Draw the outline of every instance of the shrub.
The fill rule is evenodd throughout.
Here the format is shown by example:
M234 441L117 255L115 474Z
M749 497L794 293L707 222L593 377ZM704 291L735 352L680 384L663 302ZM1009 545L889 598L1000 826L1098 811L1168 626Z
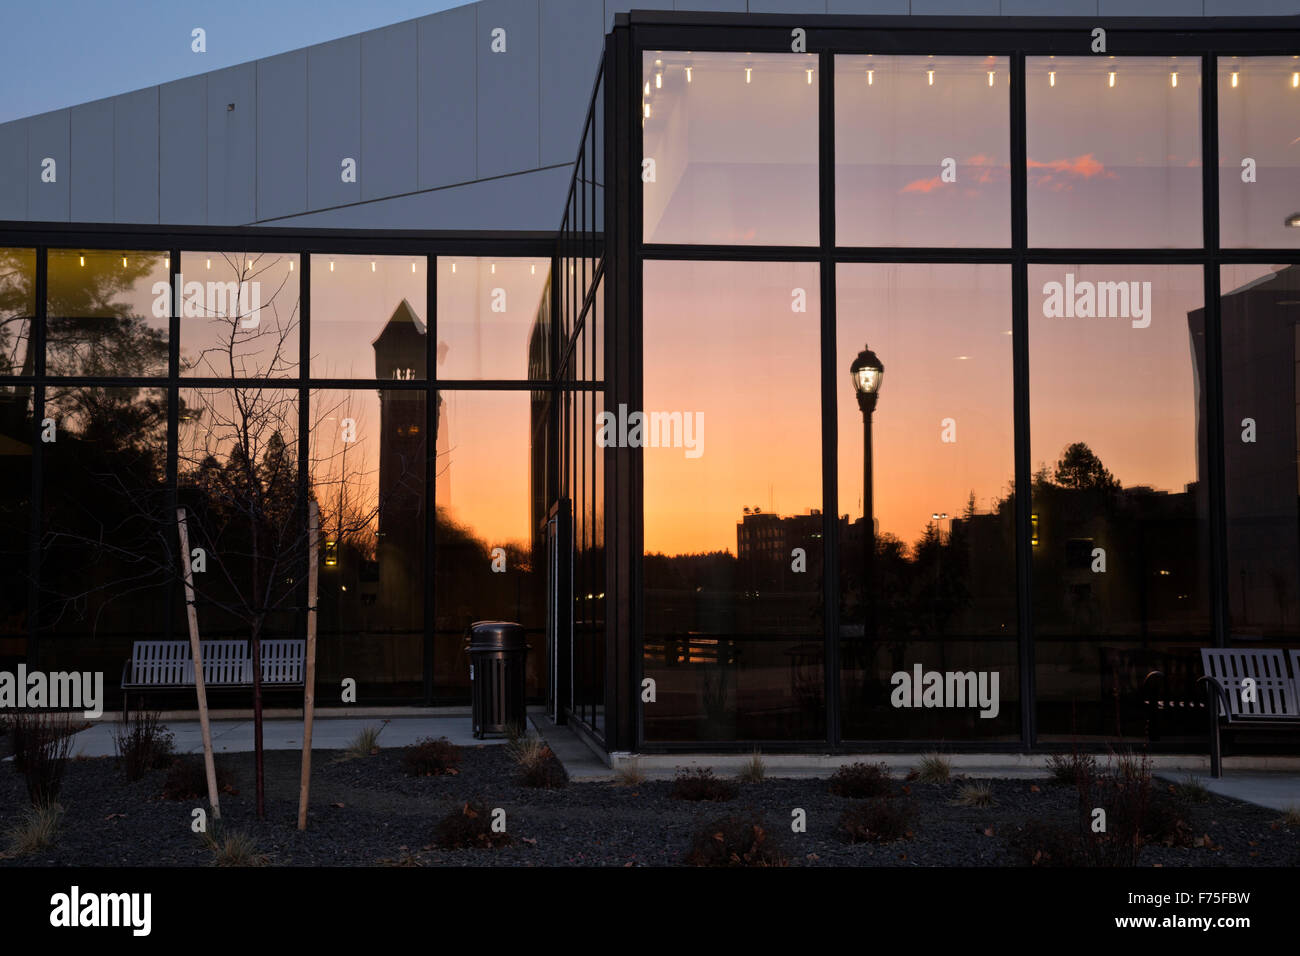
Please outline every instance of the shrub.
M993 792L991 784L984 782L967 781L959 786L953 803L960 806L979 807L990 807L994 805Z
M1194 835L1191 825L1187 822L1187 804L1180 790L1171 787L1171 792L1153 791L1151 795L1140 829L1142 842L1162 844L1166 846L1189 847L1193 845Z
M738 794L738 788L734 783L716 778L710 768L697 768L692 770L682 769L677 771L670 794L673 799L696 801L724 802L732 799Z
M378 737L382 731L382 727L368 727L361 730L346 749L345 754L347 758L359 758L378 754L380 749L377 744Z
M1095 755L1080 753L1076 751L1069 754L1053 754L1048 758L1047 766L1052 782L1064 786L1078 786L1081 778L1088 782L1096 776L1097 762Z
M887 766L883 763L875 765L858 762L840 767L830 779L828 786L829 792L839 796L858 799L889 796L892 788L890 773Z
M559 789L565 787L569 781L568 775L562 763L548 747L544 747L537 758L530 763L523 765L522 783L528 787L546 789Z
M57 802L43 805L28 807L22 813L17 824L7 831L7 856L19 856L37 851L51 845L63 812L62 808Z
M1145 755L1136 758L1130 751L1118 756L1114 770L1105 776L1097 779L1093 789L1087 790L1081 784L1079 809L1080 831L1093 866L1135 866L1141 849L1151 794L1150 758ZM1094 833L1091 824L1093 810L1099 806L1106 810L1107 827L1104 833Z
M1283 809L1283 816L1281 820L1282 825L1291 828L1300 828L1300 805L1291 805Z
M208 792L205 763L202 757L185 756L174 759L169 769L163 785L162 797L172 800L199 799L208 798ZM231 777L222 764L214 760L214 767L218 792L237 793L232 784Z
M839 828L850 843L868 842L885 843L912 838L911 828L916 817L916 808L910 801L880 797L875 797L850 807L841 814Z
M266 856L258 852L254 839L249 834L235 830L226 830L220 821L213 821L211 831L202 835L204 843L213 854L213 861L216 866L224 867L243 866L260 866L267 862Z
M1036 819L1028 822L1012 833L1008 839L1009 846L1022 865L1049 867L1073 867L1086 866L1088 862L1076 828Z
M1177 795L1186 802L1200 804L1208 802L1210 795L1210 791L1198 777L1190 777L1176 784Z
M113 737L117 759L124 763L128 780L137 781L149 770L170 767L174 754L174 737L159 720L159 713L141 712L130 723L120 723Z
M615 772L614 785L624 787L633 787L640 786L646 779L638 758L630 758L619 765Z
M509 834L493 832L491 828L491 817L489 811L482 803L466 802L461 807L441 819L435 829L434 841L437 846L447 849L472 848L483 849L494 849L508 845L512 842Z
M743 813L732 814L703 824L694 832L690 849L685 859L688 865L702 867L780 867L788 865L786 856L765 826L761 815L747 811Z
M57 799L61 786L71 744L71 736L66 719L61 715L38 713L17 714L12 720L15 769L24 774L29 798L33 806L39 807L53 804Z
M507 754L520 766L526 768L541 759L543 751L549 749L544 740L538 736L525 734L512 736L506 745Z
M1041 823L1023 828L1014 843L1026 865L1102 867L1136 866L1144 841L1154 838L1177 841L1181 839L1180 812L1176 804L1163 805L1152 818L1148 819L1151 802L1150 758L1126 753L1117 758L1114 766L1104 775L1095 775L1096 759L1075 761L1075 785L1078 796L1077 817L1073 828ZM1105 831L1093 831L1094 815L1098 808L1105 812ZM1070 762L1062 760L1060 767L1067 767Z
M417 741L415 745L406 748L403 757L403 766L406 773L417 776L428 776L455 773L462 759L462 749L445 738L424 738Z
M746 783L760 783L765 779L766 768L760 752L755 750L748 761L743 765L737 774L737 779Z
M951 764L948 758L936 753L932 753L924 756L917 768L917 780L922 783L943 784L949 782L951 775Z

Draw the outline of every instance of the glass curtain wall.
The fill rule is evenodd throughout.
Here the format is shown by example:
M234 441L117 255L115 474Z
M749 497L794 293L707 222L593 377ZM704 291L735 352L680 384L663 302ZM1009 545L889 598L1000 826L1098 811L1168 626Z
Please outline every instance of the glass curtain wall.
M318 692L335 700L343 680L356 681L358 703L468 700L468 668L462 644L468 622L492 618L518 619L535 639L544 633L543 569L534 531L551 489L533 473L553 437L537 409L549 407L553 364L548 352L551 308L549 257L431 257L419 250L386 255L223 248L180 251L161 236L129 248L0 248L0 387L5 587L0 597L0 661L50 669L104 671L111 704L118 702L117 677L136 639L188 639L177 509L182 509L191 555L201 638L303 637L305 624L309 511L319 515ZM546 694L545 642L535 641L527 687L535 700ZM447 271L437 305L431 264ZM36 298L42 264L46 271L44 302Z
M1217 56L1218 208L1205 208L1202 55L787 54L702 52L711 28L682 28L682 49L639 48L632 29L640 98L639 237L642 506L640 673L654 691L639 698L639 740L667 748L695 742L940 740L1002 744L1158 740L1181 747L1202 733L1195 685L1202 646L1300 642L1300 502L1296 264L1276 252L1300 246L1300 199L1292 154L1300 120L1300 67L1292 56ZM1253 263L1217 261L1249 248L1273 250ZM834 69L832 94L819 94L825 67ZM1226 512L1226 538L1214 533L1216 508ZM1023 141L1012 128L1023 104Z

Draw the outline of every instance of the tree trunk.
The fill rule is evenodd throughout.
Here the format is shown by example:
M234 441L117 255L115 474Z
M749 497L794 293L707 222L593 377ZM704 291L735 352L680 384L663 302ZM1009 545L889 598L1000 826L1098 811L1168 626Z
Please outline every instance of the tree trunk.
M263 724L260 634L262 628L263 614L256 615L250 643L253 673L253 698L256 792L257 815L259 819L265 819L264 794Z

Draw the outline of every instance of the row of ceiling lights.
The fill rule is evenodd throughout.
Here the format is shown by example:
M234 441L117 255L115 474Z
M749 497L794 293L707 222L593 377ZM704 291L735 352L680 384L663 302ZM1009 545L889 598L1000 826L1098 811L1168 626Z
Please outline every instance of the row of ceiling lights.
M161 263L167 268L172 268L172 256L167 256ZM497 263L491 263L491 274L497 274ZM334 259L329 259L329 271L334 273ZM376 271L376 264L372 258L370 262L370 272ZM537 264L535 262L530 268L534 277L537 273ZM294 271L294 260L289 259L289 272ZM208 259L204 261L208 269L212 269L212 260ZM82 266L86 266L86 256L79 256ZM122 269L126 268L126 256L122 256ZM456 264L451 263L451 273L456 273ZM411 263L411 272L415 272L416 263ZM247 263L247 268L252 268L252 258Z
M653 84L655 89L661 89L663 82L662 60L655 60L656 69ZM1300 72L1292 72L1290 84L1292 88L1300 88ZM1108 87L1112 88L1116 86L1117 71L1108 71ZM1178 71L1170 71L1171 87L1175 89L1178 85ZM994 86L997 71L987 71L987 78L989 87ZM1231 77L1231 86L1236 89L1239 85L1239 72L1232 72ZM747 84L752 82L753 67L746 66L744 70ZM1056 86L1056 70L1048 72L1049 86ZM874 70L866 70L867 85L874 85ZM926 70L929 85L934 86L935 69ZM688 66L684 68L687 82L692 83L692 67ZM808 85L812 83L814 69L805 70ZM645 96L651 95L651 82L647 80L644 89ZM647 103L645 110L646 118L651 114Z

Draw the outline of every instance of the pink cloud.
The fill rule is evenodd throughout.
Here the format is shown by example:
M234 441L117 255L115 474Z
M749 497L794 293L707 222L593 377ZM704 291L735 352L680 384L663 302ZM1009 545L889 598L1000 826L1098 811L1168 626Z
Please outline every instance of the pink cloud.
M901 191L902 193L915 192L928 193L944 185L938 175L932 178L916 180L904 186Z
M1062 173L1067 175L1089 179L1100 176L1107 178L1116 178L1114 173L1107 170L1092 154L1088 153L1071 159L1060 159L1047 162L1041 162L1030 159L1026 162L1029 169L1043 169L1050 170L1054 173Z

